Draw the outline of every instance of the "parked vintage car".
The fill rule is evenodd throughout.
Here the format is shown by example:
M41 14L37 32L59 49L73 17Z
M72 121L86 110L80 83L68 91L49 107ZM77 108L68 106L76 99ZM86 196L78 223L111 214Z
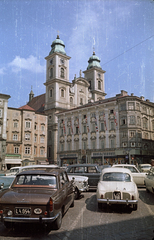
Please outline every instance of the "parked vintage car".
M147 192L151 192L154 193L154 167L151 167L151 168L145 178L145 184Z
M123 204L131 206L135 210L137 210L139 194L138 195L138 190L136 185L133 179L133 177L129 169L123 168L107 168L103 170L99 180L97 188L97 198L98 208L102 208L104 204L105 205L118 204Z
M101 172L101 168L100 170L99 165L95 164L73 164L75 165L70 165L67 167L67 171L68 175L72 175L79 176L77 175L84 176L88 177L88 184L90 189L94 188L95 190L97 187L97 186L100 176Z
M142 172L142 173L139 171L135 165L127 164L116 164L111 167L118 167L118 168L120 167L129 169L132 173L132 174L134 181L137 185L137 186L141 186L145 185L145 180L144 182L146 175L146 173Z
M16 175L16 172L26 171L31 169L46 169L59 168L59 166L57 165L52 164L48 165L30 165L22 167L18 167L18 171L15 172L14 175L3 176L1 177L0 175L0 188L6 189L10 186L14 179ZM73 181L75 192L75 199L79 198L82 192L88 191L89 189L88 181L88 177L83 176L69 175L68 173L69 180L73 180L74 182ZM16 169L17 171L17 168Z
M31 170L18 173L15 178L10 188L6 190L0 192L0 212L1 220L7 228L11 227L16 223L37 223L46 224L58 230L61 226L63 213L64 214L69 208L74 206L74 197L73 186L72 181L69 181L67 174L63 169L56 169L38 170Z
M139 164L138 167L139 171L142 172L148 172L150 170L151 166L151 164Z

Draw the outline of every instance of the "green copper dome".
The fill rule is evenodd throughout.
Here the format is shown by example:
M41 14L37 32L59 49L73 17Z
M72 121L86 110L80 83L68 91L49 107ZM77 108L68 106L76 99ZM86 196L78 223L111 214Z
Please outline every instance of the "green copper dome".
M52 48L49 54L50 55L55 52L58 52L63 54L66 55L64 42L61 40L60 41L59 35L57 35L57 39L56 40L52 42L51 48Z
M95 52L93 52L93 55L89 58L88 62L89 64L87 68L87 70L94 67L101 68L102 69L100 65L100 60L95 54Z

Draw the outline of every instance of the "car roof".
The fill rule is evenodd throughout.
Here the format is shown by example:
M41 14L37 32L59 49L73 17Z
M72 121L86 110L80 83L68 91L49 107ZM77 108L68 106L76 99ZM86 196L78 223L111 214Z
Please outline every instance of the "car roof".
M126 168L121 168L115 167L117 168L106 168L102 170L102 174L104 174L110 172L118 172L127 173L131 175L132 175L130 170Z
M46 175L58 175L62 172L64 172L64 169L56 168L52 168L54 169L50 169L40 170L41 169L37 170L39 169L31 170L23 171L17 174L17 176L24 175L29 175L36 174L41 175L39 174Z
M85 167L94 166L98 166L99 168L99 165L97 164L74 164L67 166L68 168L71 167Z
M19 173L22 169L22 171L25 169L38 168L47 168L45 169L49 168L51 169L52 168L59 168L59 166L57 165L52 164L46 165L39 165L35 164L37 165L29 165L21 167L20 166Z
M124 166L137 167L133 164L113 164L112 167L116 167L115 166L117 167L120 166Z

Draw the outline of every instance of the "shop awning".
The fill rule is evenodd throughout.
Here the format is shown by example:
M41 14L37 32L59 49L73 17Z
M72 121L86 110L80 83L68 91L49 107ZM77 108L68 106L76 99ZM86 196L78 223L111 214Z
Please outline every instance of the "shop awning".
M6 157L5 162L7 164L21 164L21 161L23 160L19 159L7 159Z

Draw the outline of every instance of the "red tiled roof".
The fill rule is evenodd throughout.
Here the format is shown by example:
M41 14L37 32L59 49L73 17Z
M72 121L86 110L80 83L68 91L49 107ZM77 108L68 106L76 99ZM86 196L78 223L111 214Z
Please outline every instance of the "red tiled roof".
M19 109L27 110L31 110L35 111L36 110L31 107L27 105L23 105L25 106L21 106Z
M37 112L43 113L44 112L45 100L45 92L44 94L34 97L32 100L27 103L27 105L31 107Z

